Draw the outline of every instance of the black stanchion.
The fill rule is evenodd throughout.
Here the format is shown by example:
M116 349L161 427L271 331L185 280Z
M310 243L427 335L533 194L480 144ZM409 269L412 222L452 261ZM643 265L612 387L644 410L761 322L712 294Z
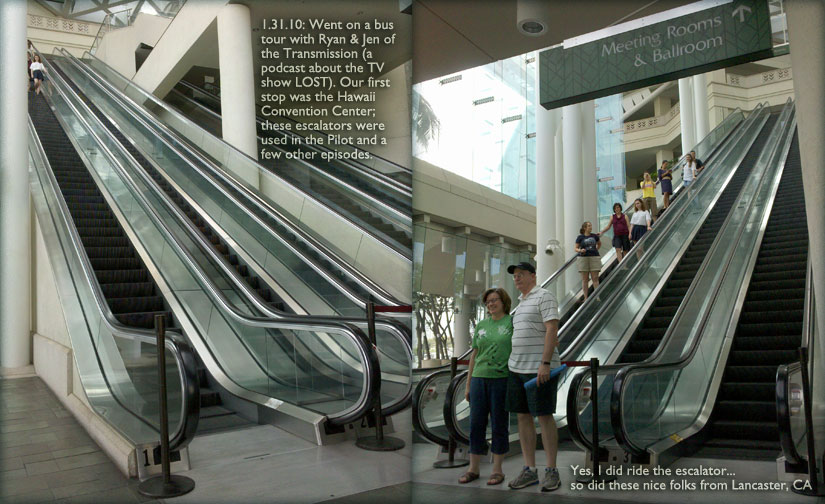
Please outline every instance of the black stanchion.
M404 440L392 437L384 436L383 427L383 415L381 411L381 386L380 381L377 385L377 396L374 406L374 413L376 433L374 436L368 436L360 438L356 441L356 446L371 451L393 451L401 449L405 446ZM370 341L374 348L377 348L377 344L375 328L375 304L371 301L367 301L367 308L368 330Z
M457 449L457 443L453 435L450 433L448 440L448 459L444 460L440 460L433 463L433 468L456 468L465 466L469 464L469 460L455 458L455 453ZM458 357L452 357L450 363L450 382L452 383L457 373Z
M166 367L165 354L165 315L156 315L155 322L157 337L158 370L159 384L160 420L160 437L162 474L143 481L138 486L138 492L147 497L160 498L168 498L180 496L191 492L195 486L195 482L190 478L178 475L171 475L169 452L168 416L167 401Z
M592 417L592 438L591 443L592 469L591 476L582 476L576 479L578 483L590 483L607 482L615 480L615 476L602 474L599 462L600 449L599 444L598 419L598 372L599 362L597 358L591 358L590 362L591 378L591 393L590 397Z

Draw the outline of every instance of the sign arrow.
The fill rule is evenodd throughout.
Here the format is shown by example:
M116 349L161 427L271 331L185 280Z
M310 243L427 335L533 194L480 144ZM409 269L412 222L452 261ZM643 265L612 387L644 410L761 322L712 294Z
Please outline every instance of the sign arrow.
M732 11L732 17L736 17L737 14L739 14L740 19L740 23L745 21L745 11L746 11L751 14L752 9L743 5L741 5Z

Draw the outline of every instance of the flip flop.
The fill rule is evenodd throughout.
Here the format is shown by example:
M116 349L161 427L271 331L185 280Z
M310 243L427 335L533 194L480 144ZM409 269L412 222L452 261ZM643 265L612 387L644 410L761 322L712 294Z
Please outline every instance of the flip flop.
M486 484L492 486L502 484L505 479L505 475L501 473L492 473L489 478Z
M478 479L479 478L479 474L468 471L461 475L459 479L459 483L464 484L471 482Z

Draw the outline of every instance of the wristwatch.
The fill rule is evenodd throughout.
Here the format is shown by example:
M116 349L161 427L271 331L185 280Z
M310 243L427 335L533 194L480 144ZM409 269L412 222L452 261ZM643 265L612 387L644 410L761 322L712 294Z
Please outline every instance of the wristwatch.
M552 362L547 361L544 361L541 363L549 366L553 365L550 363Z

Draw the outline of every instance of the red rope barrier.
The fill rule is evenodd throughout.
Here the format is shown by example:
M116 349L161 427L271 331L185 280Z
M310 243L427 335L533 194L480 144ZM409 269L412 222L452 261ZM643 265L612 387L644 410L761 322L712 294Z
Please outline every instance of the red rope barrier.
M375 306L374 309L375 312L395 312L408 313L412 313L412 306L408 305L403 305L401 306Z
M568 367L585 366L590 366L590 361L563 361L560 363L567 365Z

